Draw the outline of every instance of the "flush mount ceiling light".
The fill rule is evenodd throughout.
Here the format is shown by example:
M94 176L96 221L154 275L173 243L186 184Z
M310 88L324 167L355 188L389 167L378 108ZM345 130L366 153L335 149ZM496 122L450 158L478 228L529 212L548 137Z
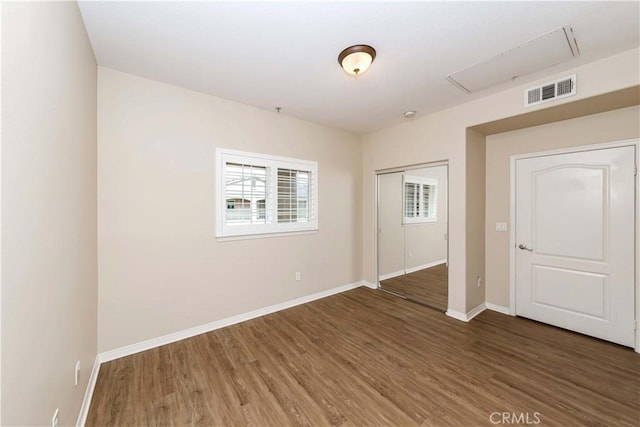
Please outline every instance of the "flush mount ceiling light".
M346 73L352 76L357 77L366 71L374 60L376 56L376 52L373 47L366 45L354 45L344 49L339 55L337 60Z

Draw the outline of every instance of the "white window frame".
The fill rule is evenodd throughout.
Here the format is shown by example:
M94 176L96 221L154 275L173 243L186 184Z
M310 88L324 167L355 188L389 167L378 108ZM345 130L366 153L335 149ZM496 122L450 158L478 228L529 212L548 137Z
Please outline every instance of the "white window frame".
M305 160L220 148L216 148L216 237L220 240L234 240L238 238L250 238L269 237L286 234L304 234L318 231L318 165L316 161ZM249 164L255 166L269 168L268 178L270 182L270 187L276 194L266 196L266 218L272 218L272 222L265 224L244 224L226 225L226 191L225 180L227 163ZM311 174L310 190L311 216L309 222L291 223L279 223L277 219L277 168L307 171Z
M438 221L437 213L438 181L437 179L405 174L403 178L402 191L402 201L403 205L402 208L403 224L414 224L433 223ZM408 183L412 183L420 186L418 191L419 197L419 205L424 207L423 190L423 186L427 185L434 186L433 202L429 207L429 215L425 216L406 217L406 210L407 203L406 184Z

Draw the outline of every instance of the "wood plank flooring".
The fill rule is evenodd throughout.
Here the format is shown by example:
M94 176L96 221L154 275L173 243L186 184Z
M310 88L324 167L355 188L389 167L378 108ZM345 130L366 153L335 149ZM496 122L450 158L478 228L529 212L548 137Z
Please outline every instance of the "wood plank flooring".
M640 422L640 356L629 349L535 322L486 311L468 323L456 321L439 312L380 291L360 288L114 361L102 364L88 418L87 426L346 426L492 426L492 413L507 413L512 421L539 420L539 426L637 426ZM501 419L502 414L493 415L493 421Z
M424 269L411 273L381 281L382 288L395 292L411 300L424 304L442 311L446 311L448 306L448 266L444 263L433 267Z

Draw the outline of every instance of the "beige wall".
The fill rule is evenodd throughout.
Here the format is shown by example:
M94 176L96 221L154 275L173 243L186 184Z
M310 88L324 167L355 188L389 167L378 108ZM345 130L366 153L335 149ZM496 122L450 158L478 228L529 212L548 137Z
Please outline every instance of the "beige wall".
M374 214L375 210L374 183L375 171L399 166L449 159L449 308L463 313L475 298L476 281L467 259L467 233L484 233L484 222L475 224L476 229L466 229L472 224L467 222L467 182L466 158L467 128L484 123L549 107L545 104L525 109L522 104L523 90L537 83L531 82L458 106L425 116L364 136L363 168L363 277L372 283L375 279L375 231ZM553 105L567 103L620 89L638 85L640 78L640 61L638 48L605 59L587 64L565 72L550 76L538 82L543 82L575 73L578 78L577 96L555 101Z
M486 147L485 136L474 130L468 129L466 147L466 261L466 312L485 302L485 234L484 230L485 218L485 157Z
M492 135L486 137L486 252L486 296L487 302L507 307L509 306L509 233L495 231L495 222L510 222L510 156L514 155L582 145L601 143L634 138L638 138L640 131L640 109L636 106L540 126Z
M96 195L96 64L76 2L30 2L15 3L5 2L2 7L2 332L2 425L50 425L54 409L59 408L60 425L75 424L96 353L97 314ZM74 368L77 360L81 360L80 386L74 387Z
M285 116L100 67L98 97L99 324L99 348L102 352L350 283L361 280L361 140L351 134ZM319 161L319 232L313 234L249 240L219 242L214 238L215 188L215 147L221 147ZM301 281L295 282L295 271L301 272Z

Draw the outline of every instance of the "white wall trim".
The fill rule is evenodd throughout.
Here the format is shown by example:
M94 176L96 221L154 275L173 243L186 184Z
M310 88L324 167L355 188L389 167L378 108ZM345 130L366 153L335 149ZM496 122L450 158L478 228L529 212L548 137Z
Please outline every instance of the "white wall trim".
M640 140L635 140L636 156L635 163L636 167L635 188L636 198L635 211L635 262L635 294L636 298L635 305L636 306L635 321L636 335L635 352L640 353L640 284L640 198L638 194L640 190L640 178L637 174L637 169L640 164Z
M83 400L81 406L79 414L76 425L78 427L84 427L88 414L90 407L100 368L101 362L100 357L98 354L95 359L94 363L89 379Z
M511 315L509 306L507 307L499 305L486 302L485 303L486 309L494 311L500 313L508 315Z
M515 232L516 226L516 204L515 200L516 192L516 158L511 155L510 162L510 215L509 238L509 315L516 316L516 273L515 269L516 261L516 255L515 251L516 243L516 236Z
M2 269L2 235L2 229L0 226L0 319L2 319ZM2 374L1 376L2 369L0 369L0 425L2 421ZM1 218L2 209L1 208L2 202L1 191L2 187L1 182L1 164L2 151L0 148L0 223L2 223ZM3 355L2 346L2 322L0 322L0 368L2 365L2 353ZM2 68L0 65L0 98L1 100L2 86L1 82L3 81L1 77L2 73ZM2 129L2 104L0 101L0 129ZM0 132L0 147L2 147L2 132ZM2 2L0 2L0 18L2 15ZM2 24L0 19L0 34L2 34ZM1 55L1 42L0 45L0 59Z
M381 275L380 275L378 280L381 281L404 275L405 274L405 270L404 269L398 271Z
M101 363L106 362L168 344L215 330L279 311L350 290L363 286L367 286L364 281L360 281L354 283L330 289L284 302L208 323L129 345L103 352L98 355Z
M461 321L468 322L468 319L466 313L464 313L457 311L453 310L449 308L446 312L445 314L448 316Z
M516 264L515 259L516 255L516 207L515 203L516 189L516 160L561 154L574 153L588 151L629 146L635 147L635 162L637 167L640 163L640 140L636 139L623 140L603 143L578 146L546 151L514 155L510 156L510 221L511 225L509 233L510 247L510 275L509 279L510 301L509 314L516 316L516 275L515 268ZM635 239L636 243L635 276L635 285L636 310L635 314L636 328L635 344L634 349L637 353L640 353L640 328L637 324L640 320L640 203L640 197L636 197L635 216ZM636 195L640 186L640 175L635 176Z
M486 303L481 303L466 314L468 321L472 320L475 317L481 313L486 310Z
M447 261L446 257L445 259L441 259L424 264L414 267L406 269L406 274L408 274L424 269L434 267L438 265L445 264Z
M216 240L221 242L232 241L245 240L249 240L261 238L273 238L293 236L302 235L315 234L319 232L319 227L314 229L297 231L275 232L271 232L257 233L238 235L232 236L234 235L216 237Z
M379 286L373 283L366 281L362 281L362 285L371 289L375 289L374 290L379 288Z
M447 310L446 315L453 318L461 321L468 322L485 310L487 308L485 303L481 303L481 304L477 306L468 312L464 313L449 309Z

